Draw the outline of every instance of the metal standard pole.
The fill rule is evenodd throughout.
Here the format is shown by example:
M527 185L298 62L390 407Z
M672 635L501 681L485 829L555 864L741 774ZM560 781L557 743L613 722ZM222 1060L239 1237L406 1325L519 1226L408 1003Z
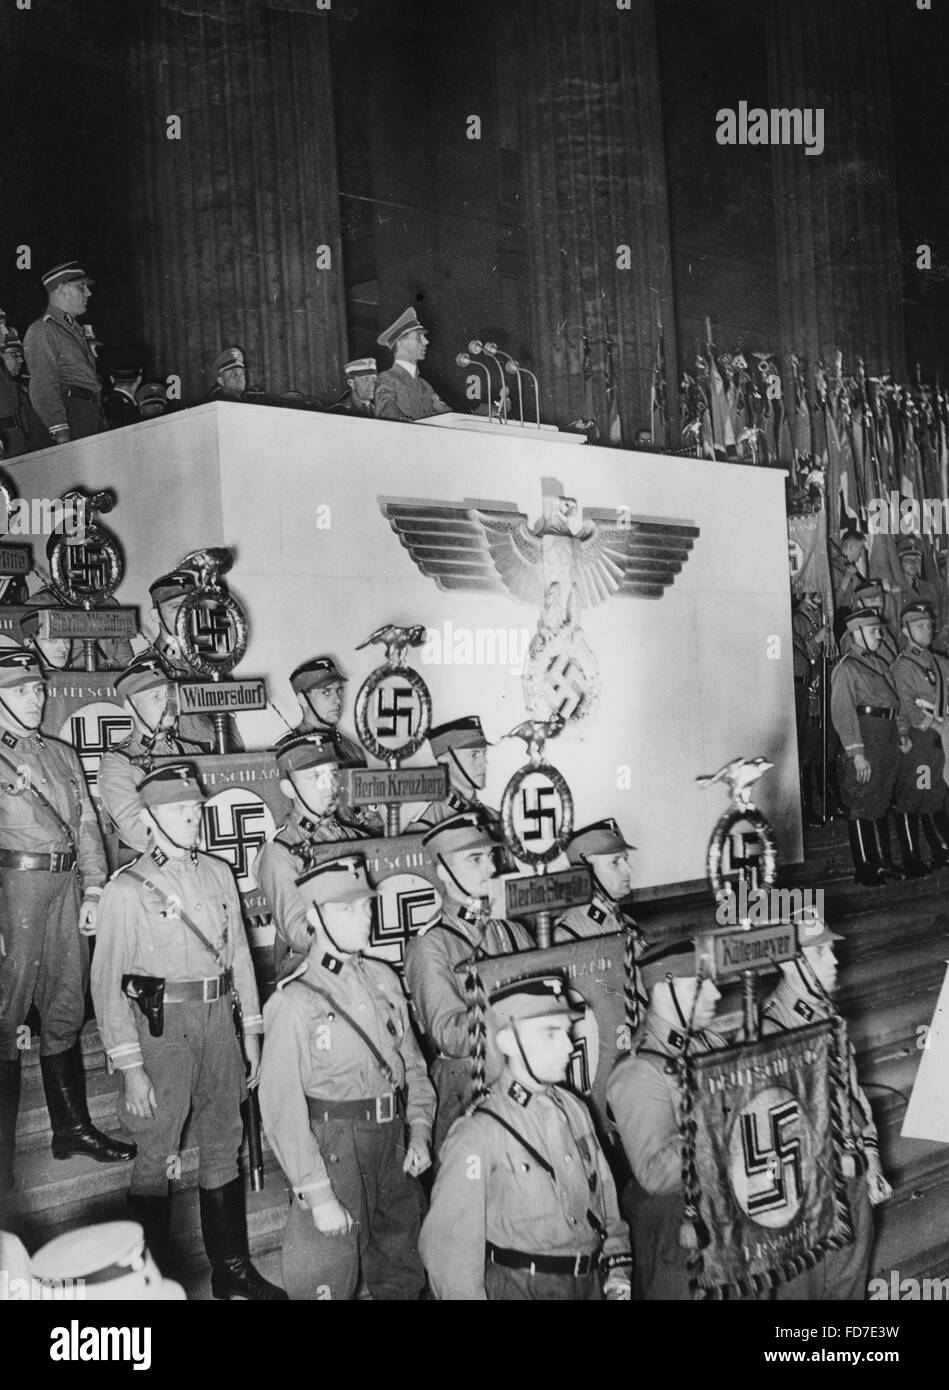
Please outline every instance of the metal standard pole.
M743 990L742 995L743 1027L744 1041L753 1042L758 1041L758 1029L757 1006L755 987L755 971L745 969L742 973Z
M535 917L536 927L536 941L537 949L545 949L552 945L552 913L546 909L537 913Z
M387 802L385 806L386 812L386 833L388 837L398 837L401 833L401 805L397 802ZM400 765L399 759L388 759L388 766L390 770L397 770Z
M91 673L97 671L96 655L95 651L96 643L96 639L83 638L84 658L84 668L86 672Z

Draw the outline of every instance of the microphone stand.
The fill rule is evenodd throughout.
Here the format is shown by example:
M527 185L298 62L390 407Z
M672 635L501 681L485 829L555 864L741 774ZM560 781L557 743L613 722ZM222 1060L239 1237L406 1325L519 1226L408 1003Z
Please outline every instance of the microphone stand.
M457 366L462 368L473 367L485 372L486 380L488 415L489 423L493 418L493 407L491 398L490 373L485 363L474 361L470 355L462 352L456 355L455 361Z
M501 383L501 391L499 401L499 418L502 423L507 423L507 408L504 375L504 371L497 357L498 350L495 344L491 343L482 344L479 340L473 340L469 345L469 351L478 354L482 352L493 360L498 371Z

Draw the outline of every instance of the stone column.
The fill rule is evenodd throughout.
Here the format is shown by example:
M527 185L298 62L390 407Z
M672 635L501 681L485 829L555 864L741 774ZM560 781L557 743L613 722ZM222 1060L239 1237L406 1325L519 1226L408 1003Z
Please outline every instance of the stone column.
M835 348L842 349L848 368L857 354L864 357L869 372L890 371L898 380L906 380L906 357L893 153L887 31L878 0L855 0L846 7L828 6L821 0L770 0L763 8L768 35L770 107L823 109L824 151L808 156L802 146L774 146L772 151L777 242L782 357L793 350L813 364L821 357L831 364Z
M182 375L186 400L204 397L210 387L209 366L223 346L236 343L246 350L250 384L271 393L295 389L324 401L339 393L346 341L335 134L329 62L329 28L332 12L293 0L139 0L129 11L136 28L135 74L141 124L135 173L144 328L159 367ZM168 139L172 117L180 118L180 139Z
M595 416L603 443L607 442L610 414L607 396L610 350L624 444L631 445L634 429L649 424L650 389L655 358L657 310L664 321L668 408L673 435L677 438L678 402L668 206L654 0L632 0L629 11L594 0L522 0L520 7L520 51L525 73L522 108L526 177L531 327L545 419L560 424L578 416ZM630 249L628 269L622 248Z

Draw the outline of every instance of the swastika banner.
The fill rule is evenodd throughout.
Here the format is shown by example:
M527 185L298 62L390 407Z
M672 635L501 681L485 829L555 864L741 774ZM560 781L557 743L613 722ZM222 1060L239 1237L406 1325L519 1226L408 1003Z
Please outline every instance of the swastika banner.
M820 593L825 614L832 614L834 609L827 541L826 518L823 508L820 512L801 515L793 514L787 518L789 561L792 591L796 594L806 592Z
M700 1256L699 1288L716 1294L728 1287L783 1281L797 1272L794 1262L805 1256L819 1258L852 1238L834 1134L830 1064L834 1044L833 1021L822 1022L694 1058L695 1167L701 1190L699 1209L712 1241Z
M616 1060L629 1050L631 1040L625 1014L625 969L624 962L625 938L618 933L567 942L547 949L489 958L478 964L478 972L488 995L503 983L531 973L556 973L565 975L571 1003L585 1005L584 1017L573 1028L574 1048L565 1084L587 1101L603 1139L611 1134L606 1111L606 1084Z

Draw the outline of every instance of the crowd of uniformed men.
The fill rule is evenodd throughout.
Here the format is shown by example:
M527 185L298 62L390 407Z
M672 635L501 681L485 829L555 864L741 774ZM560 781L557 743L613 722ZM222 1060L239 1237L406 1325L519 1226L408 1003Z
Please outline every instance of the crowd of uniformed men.
M921 877L949 865L945 737L949 730L949 658L945 655L947 635L935 586L922 576L922 552L917 538L908 535L899 541L900 584L866 575L866 541L859 533L849 531L842 540L842 561L836 573L836 622L827 620L816 594L804 593L796 599L793 615L794 671L804 814L807 821L816 822L816 796L823 783L829 813L840 811L847 816L856 883L880 887L890 880ZM829 669L829 751L821 778L821 683ZM828 668L821 660L822 650L831 645L836 626L840 657ZM893 815L902 867L891 858L889 815ZM928 862L923 855L924 838L929 850Z
M0 308L0 458L13 457L158 416L182 404L177 387L170 395L165 382L146 379L142 365L118 362L104 380L97 357L102 346L89 324L79 323L87 311L94 283L77 261L56 265L41 277L48 305L22 337ZM409 308L378 336L379 344L393 353L392 367L380 372L373 357L358 358L343 365L345 388L328 410L360 416L412 421L443 413L450 409L418 372L429 345L426 330ZM210 365L208 399L254 402L323 410L319 403L295 391L276 396L249 390L245 353L239 346L227 346Z
M28 617L22 643L0 647L0 1173L15 1209L15 1132L22 1058L32 1004L38 1013L41 1067L58 1159L77 1154L131 1165L129 1204L161 1268L169 1266L173 1164L188 1116L199 1153L200 1217L216 1297L254 1299L383 1298L494 1299L689 1298L689 1273L679 1235L683 1217L677 1055L722 1045L712 1028L718 993L698 978L689 942L651 949L622 905L632 886L631 843L611 817L576 830L566 847L568 862L591 869L592 902L561 914L554 931L555 943L615 932L631 939L638 1031L608 1084L617 1140L607 1159L586 1103L565 1088L576 1011L560 974L526 969L489 999L485 1064L488 1098L477 1103L462 961L534 949L524 924L491 917L486 904L501 850L498 813L482 803L489 746L477 715L461 716L431 729L431 754L448 769L448 797L421 810L406 832L420 835L436 865L442 900L439 916L406 944L403 983L388 965L368 955L373 897L359 843L383 830L374 811L349 807L341 796L339 770L365 764L360 746L341 732L346 677L331 655L303 661L290 675L301 718L273 750L290 813L256 860L255 875L274 916L277 987L262 1009L230 866L197 849L203 795L191 757L213 749L213 731L203 718L178 719L176 683L187 671L175 634L176 615L196 578L179 569L150 586L158 638L119 672L114 683L134 732L102 757L97 785L106 829L119 843L119 868L108 882L100 828L75 751L41 731L48 672L69 662L69 649L49 644ZM257 1085L266 1134L293 1192L283 1247L283 1291L261 1277L249 1260L243 1186L238 1167L245 1087ZM776 1292L777 1297L861 1297L871 1234L870 1202L885 1193L870 1109L852 1072L850 1091L863 1165L850 1184L858 1242ZM763 1014L765 1029L788 1029L832 1012L834 937L821 922L804 922L801 961L787 967ZM81 1046L92 935L91 996L110 1066L121 1074L121 1135L101 1133L88 1116ZM243 1018L244 1056L232 1025L230 1001L236 996ZM419 1180L434 1163L429 1195Z
M198 848L203 793L191 757L215 748L209 720L177 714L176 681L190 673L176 636L176 613L197 580L183 569L155 580L150 590L159 637L139 656L112 648L116 691L133 724L131 736L102 756L97 790L120 866L109 881L99 822L75 751L41 731L48 672L69 666L69 644L43 640L33 616L0 656L0 1189L15 1211L15 1140L21 1065L34 1005L54 1155L130 1164L129 1205L161 1267L172 1249L170 1183L186 1120L199 1150L200 1219L216 1297L254 1300L352 1298L361 1290L376 1299L688 1299L677 1060L685 1048L715 1049L716 988L698 977L690 942L651 949L622 905L632 889L631 844L611 817L576 830L565 849L569 863L590 867L593 901L558 918L555 943L614 933L628 939L636 963L631 997L638 1031L608 1083L615 1133L608 1160L586 1103L565 1087L577 1012L561 975L528 968L489 997L484 1067L488 1097L478 1100L462 961L534 949L524 924L490 917L487 894L503 853L498 813L482 803L488 744L476 714L431 729L431 754L448 769L448 799L425 808L405 832L419 835L436 863L442 901L439 917L406 944L403 983L389 966L367 955L374 897L358 842L383 831L377 814L345 804L338 772L364 763L362 749L340 731L346 677L328 654L301 663L289 676L301 719L273 750L290 814L256 858L255 875L274 917L277 987L262 1009L231 868ZM91 280L74 261L44 275L49 307L22 340L4 324L0 352L0 438L7 456L97 432L165 409L164 389L135 370L117 373L104 399L91 338L78 323L88 304ZM840 783L861 835L885 813L893 755L888 730L929 755L934 721L944 716L944 666L929 654L925 614L912 605L903 614L907 646L891 675L876 651L881 630L866 591L846 623L854 645L835 672L834 712L850 767ZM292 1192L283 1250L283 1290L263 1279L249 1259L244 1192L238 1166L242 1099L257 1085L264 1128ZM871 1234L870 1203L886 1196L871 1112L851 1066L850 1093L862 1158L849 1189L857 1242L776 1291L775 1298L863 1297ZM409 309L378 340L393 351L393 368L378 374L373 358L347 363L344 410L407 421L448 410L418 373L428 338ZM788 1029L833 1012L834 936L821 921L800 923L802 951L762 1010L765 1031ZM88 1113L80 1039L88 985L110 1066L121 1074L122 1137L98 1131ZM214 396L243 399L247 373L241 349L226 348L214 364ZM795 622L796 644L811 663L823 635L802 604ZM935 671L934 711L913 704L911 681L927 694ZM242 1046L232 1025L233 1002L242 1014ZM47 591L32 597L34 607L56 603Z

